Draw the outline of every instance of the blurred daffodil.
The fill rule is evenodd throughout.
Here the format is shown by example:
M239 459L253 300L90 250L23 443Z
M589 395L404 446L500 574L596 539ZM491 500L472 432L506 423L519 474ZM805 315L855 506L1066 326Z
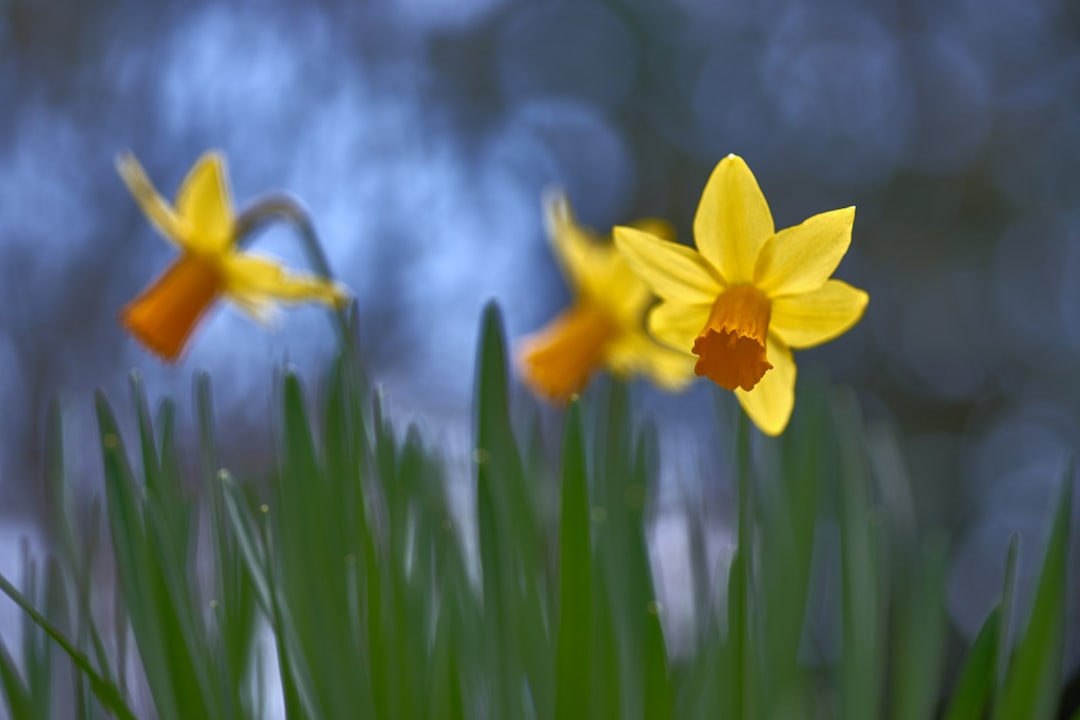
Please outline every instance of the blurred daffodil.
M182 183L174 206L170 206L155 190L138 161L131 154L122 154L117 161L118 171L140 207L162 235L177 246L180 254L157 280L122 310L121 323L134 337L163 359L173 361L179 357L190 335L206 311L223 296L260 321L269 317L276 303L317 302L341 308L348 298L346 291L332 282L312 276L290 274L276 261L242 252L238 245L236 222L228 185L224 157L211 151L200 158Z
M621 377L637 374L646 375L659 385L669 389L679 389L692 378L693 357L688 353L665 347L648 336L644 328L645 312L656 299L646 286L633 272L609 240L600 238L578 224L564 195L552 194L544 201L548 231L556 255L574 296L571 306L540 331L525 339L518 356L525 381L534 392L549 399L562 401L581 391L594 371L604 367ZM657 236L672 237L670 225L661 220L642 220L637 226Z
M813 347L843 334L860 319L869 300L865 292L830 277L849 248L855 208L851 207L818 214L791 228L776 232L768 205L751 171L740 157L730 154L717 165L706 185L693 223L697 250L668 241L640 229L618 227L614 229L615 242L633 269L663 301L649 315L649 327L654 336L675 348L693 352L698 358L694 371L735 392L742 407L763 432L776 436L786 428L793 407L796 367L790 350Z

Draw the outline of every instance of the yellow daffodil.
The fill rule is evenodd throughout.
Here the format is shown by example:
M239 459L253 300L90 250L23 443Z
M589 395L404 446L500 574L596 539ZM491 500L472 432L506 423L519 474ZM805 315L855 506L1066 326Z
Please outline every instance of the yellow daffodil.
M185 178L177 195L175 206L171 206L157 193L137 160L131 154L122 154L117 161L118 171L140 207L162 235L178 247L179 255L157 280L122 310L121 319L123 326L146 347L167 361L176 361L201 317L220 298L225 297L257 319L266 319L276 302L297 302L312 301L339 307L348 301L344 288L324 279L287 273L281 265L271 259L244 253L237 247L236 225L223 156L213 152L203 155Z
M763 432L776 436L786 428L793 407L796 369L791 350L813 347L843 334L860 319L869 300L865 292L830 277L849 247L855 209L851 207L818 214L791 228L776 232L768 205L751 171L740 157L731 154L718 164L705 187L693 224L697 250L664 240L640 229L618 227L614 229L615 243L633 269L663 301L649 315L649 327L654 336L671 346L699 356L694 371L735 392L742 407Z
M643 374L665 388L679 389L692 378L693 357L688 353L667 348L648 336L644 327L645 312L656 299L631 270L609 240L599 238L589 230L578 225L566 198L562 194L549 196L545 204L549 237L574 296L572 305L543 329L525 340L518 357L525 381L539 395L561 402L581 391L594 371L604 366L619 376ZM671 227L659 220L644 220L637 225L659 236L672 236Z

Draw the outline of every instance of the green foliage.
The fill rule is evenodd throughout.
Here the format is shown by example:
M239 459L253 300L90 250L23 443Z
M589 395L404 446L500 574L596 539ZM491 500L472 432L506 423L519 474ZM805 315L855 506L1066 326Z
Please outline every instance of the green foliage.
M132 377L134 437L124 438L109 400L98 394L96 406L104 473L104 528L98 503L87 512L74 509L59 406L48 411L45 481L57 556L39 565L28 553L20 586L0 577L0 589L26 612L21 648L0 645L0 692L12 718L46 718L70 704L76 717L257 718L279 703L289 718L689 718L946 717L950 719L1053 717L1060 687L1072 470L1065 470L1029 619L1010 631L1016 551L1013 545L1003 597L957 669L947 665L950 632L945 611L946 538L918 530L898 442L886 429L865 425L852 395L803 380L792 426L780 440L757 435L726 393L719 401L717 455L736 492L730 562L715 563L706 537L717 521L689 499L677 510L686 531L691 584L681 589L694 613L689 643L674 643L674 617L658 596L648 543L661 464L688 465L659 455L656 430L636 414L630 389L604 380L564 410L560 436L547 432L525 399L511 397L505 339L498 311L490 305L481 318L470 463L444 457L415 429L395 426L385 392L369 387L352 348L347 348L314 394L288 372L275 391L275 469L266 478L219 466L210 379L199 375L195 385L196 456L179 454L174 404L164 400L154 411L137 376ZM92 578L115 566L116 595L91 592ZM466 512L450 502L451 495L471 498Z

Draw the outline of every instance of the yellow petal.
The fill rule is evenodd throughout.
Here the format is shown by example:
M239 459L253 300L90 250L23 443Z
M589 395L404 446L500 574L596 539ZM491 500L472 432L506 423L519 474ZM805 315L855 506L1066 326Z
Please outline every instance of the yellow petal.
M660 345L642 332L624 334L607 346L605 363L616 375L627 376L638 374L643 375L659 386L670 391L677 391L686 386L694 377L695 356Z
M635 274L647 284L655 295L667 300L673 300L689 304L712 303L722 290L722 284L699 253L683 245L662 240L642 231L627 227L617 227L613 230L616 245Z
M191 240L207 252L220 252L231 246L233 239L233 212L224 159L219 152L210 152L201 156L186 177L177 195L176 204L177 212L189 222L196 236Z
M182 248L191 250L188 240L191 235L191 228L186 219L177 214L171 206L157 193L141 165L131 153L124 152L116 158L116 167L121 177L143 212L165 238L177 244Z
M660 218L647 217L637 220L629 224L629 226L647 233L662 240L672 242L676 242L677 238L675 229L670 222Z
M794 389L796 377L796 367L790 350L778 340L770 337L767 343L767 359L773 366L749 392L739 388L734 391L743 409L759 429L765 434L775 436L783 432L790 418L794 403Z
M696 338L701 332L709 318L712 305L707 303L693 305L671 302L663 302L653 308L649 315L648 325L650 333L661 342L689 354Z
M767 203L754 176L741 157L729 155L716 166L705 187L694 221L694 236L699 251L721 276L726 284L739 284L752 282L760 248L774 232L773 220Z
M800 349L812 347L837 337L853 326L862 316L868 302L868 294L839 280L829 280L816 291L798 295L775 298L772 302L770 331L791 348Z
M555 189L546 193L544 198L545 218L549 237L558 260L573 294L580 299L587 298L589 302L603 306L620 322L633 326L641 323L642 316L652 296L648 288L633 272L610 240L601 238L587 228L580 226L564 193Z
M771 296L798 294L816 290L830 277L846 253L850 244L855 208L849 207L815 215L798 225L781 231L772 237L763 247L756 266L754 284Z
M565 276L575 293L594 266L590 261L595 242L590 233L578 224L565 193L560 190L552 190L545 193L543 202L546 226L549 238Z
M633 328L642 326L645 312L655 299L649 288L632 270L616 249L612 247L613 258L608 274L600 286L590 288L594 302L604 306L612 316L622 325Z
M289 303L314 302L340 307L348 301L348 295L344 288L330 281L313 276L288 273L278 262L257 256L233 254L221 260L225 281L225 294L245 309L260 307L274 301Z

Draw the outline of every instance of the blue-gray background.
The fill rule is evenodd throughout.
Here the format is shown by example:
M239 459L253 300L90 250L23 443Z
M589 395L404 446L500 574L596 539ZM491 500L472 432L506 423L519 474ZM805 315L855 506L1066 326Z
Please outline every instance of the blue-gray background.
M174 394L188 415L191 373L202 367L213 374L222 424L236 462L266 462L271 374L286 359L314 377L332 349L331 329L316 310L290 311L270 334L231 310L220 310L201 328L182 364L165 368L137 347L116 324L117 311L166 265L171 252L141 216L112 167L117 151L132 149L168 197L201 151L220 147L227 155L239 204L266 190L291 189L308 205L332 262L357 295L364 345L401 414L426 419L435 436L465 434L476 325L485 300L498 299L514 338L539 327L566 302L567 292L544 242L538 201L544 186L562 184L585 222L604 228L647 214L670 217L686 239L703 183L717 159L732 151L748 159L782 228L829 208L858 205L853 247L837 274L872 295L864 322L835 343L797 355L803 374L816 369L857 389L867 416L899 427L924 524L945 524L957 532L951 603L961 626L978 622L999 585L1005 545L1012 529L1028 530L1023 573L1033 572L1060 458L1080 437L1080 6L1070 0L914 0L909 2L680 0L386 0L268 3L0 0L0 518L4 545L41 515L40 452L45 403L63 397L76 447L92 448L91 391L98 386L123 402L128 369L141 368L153 398ZM652 399L694 441L710 442L708 393L699 387L678 400ZM290 233L278 230L259 245L300 263ZM94 456L88 449L86 490L98 483Z

